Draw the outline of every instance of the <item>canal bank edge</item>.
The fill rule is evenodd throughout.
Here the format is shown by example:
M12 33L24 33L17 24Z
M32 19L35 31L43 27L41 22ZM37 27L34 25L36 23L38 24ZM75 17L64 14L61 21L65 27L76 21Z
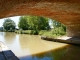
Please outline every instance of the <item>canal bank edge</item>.
M1 58L5 58L0 60L21 60L16 56L15 55L4 43L0 41L1 52L4 53L2 55L4 56L1 56L1 53L0 56Z
M65 39L61 38L53 38L45 36L41 36L41 39L45 40L50 41L58 42L71 44L80 45L80 38L72 37L68 39L63 38Z

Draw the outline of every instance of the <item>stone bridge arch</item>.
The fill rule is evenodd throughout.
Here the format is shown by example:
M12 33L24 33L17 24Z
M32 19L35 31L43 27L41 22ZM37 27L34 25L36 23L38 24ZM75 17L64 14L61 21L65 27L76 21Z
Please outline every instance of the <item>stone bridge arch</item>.
M73 37L80 37L80 1L78 0L0 0L0 18L8 17L12 16L25 15L32 15L43 16L51 18L56 20L62 23L67 26L67 35Z

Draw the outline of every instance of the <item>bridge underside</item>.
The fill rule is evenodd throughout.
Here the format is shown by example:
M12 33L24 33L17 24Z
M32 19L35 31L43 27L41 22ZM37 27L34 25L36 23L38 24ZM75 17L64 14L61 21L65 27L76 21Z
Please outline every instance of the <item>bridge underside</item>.
M54 19L62 23L67 26L67 35L73 37L80 37L80 1L78 0L0 0L0 18L10 17L11 16L26 15L33 15L42 16Z

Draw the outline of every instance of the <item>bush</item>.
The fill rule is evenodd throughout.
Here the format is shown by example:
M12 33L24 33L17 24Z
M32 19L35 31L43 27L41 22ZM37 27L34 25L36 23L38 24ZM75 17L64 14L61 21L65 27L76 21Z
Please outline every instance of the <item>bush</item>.
M52 30L52 34L55 34L59 36L61 35L65 35L66 34L66 30L65 32L64 29L61 27L57 27L59 28L55 28Z
M46 30L41 30L40 32L39 30L39 35L43 35L46 31L47 32Z
M31 30L15 30L15 33L22 34L30 34L31 32Z
M56 38L59 36L62 36L66 34L66 31L61 27L57 27L59 28L55 28L49 31L40 31L40 33L38 34L49 37Z
M39 30L31 30L31 33L29 34L38 35L39 34Z

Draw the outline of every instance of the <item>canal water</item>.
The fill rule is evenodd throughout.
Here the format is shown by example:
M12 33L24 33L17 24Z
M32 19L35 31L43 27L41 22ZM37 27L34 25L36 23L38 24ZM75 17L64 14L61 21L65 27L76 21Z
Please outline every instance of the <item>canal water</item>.
M80 46L65 44L66 43L61 43L49 41L41 40L40 36L38 35L34 35L20 34L12 33L8 32L4 33L6 32L0 32L0 41L4 42L14 53L20 60L80 60Z

